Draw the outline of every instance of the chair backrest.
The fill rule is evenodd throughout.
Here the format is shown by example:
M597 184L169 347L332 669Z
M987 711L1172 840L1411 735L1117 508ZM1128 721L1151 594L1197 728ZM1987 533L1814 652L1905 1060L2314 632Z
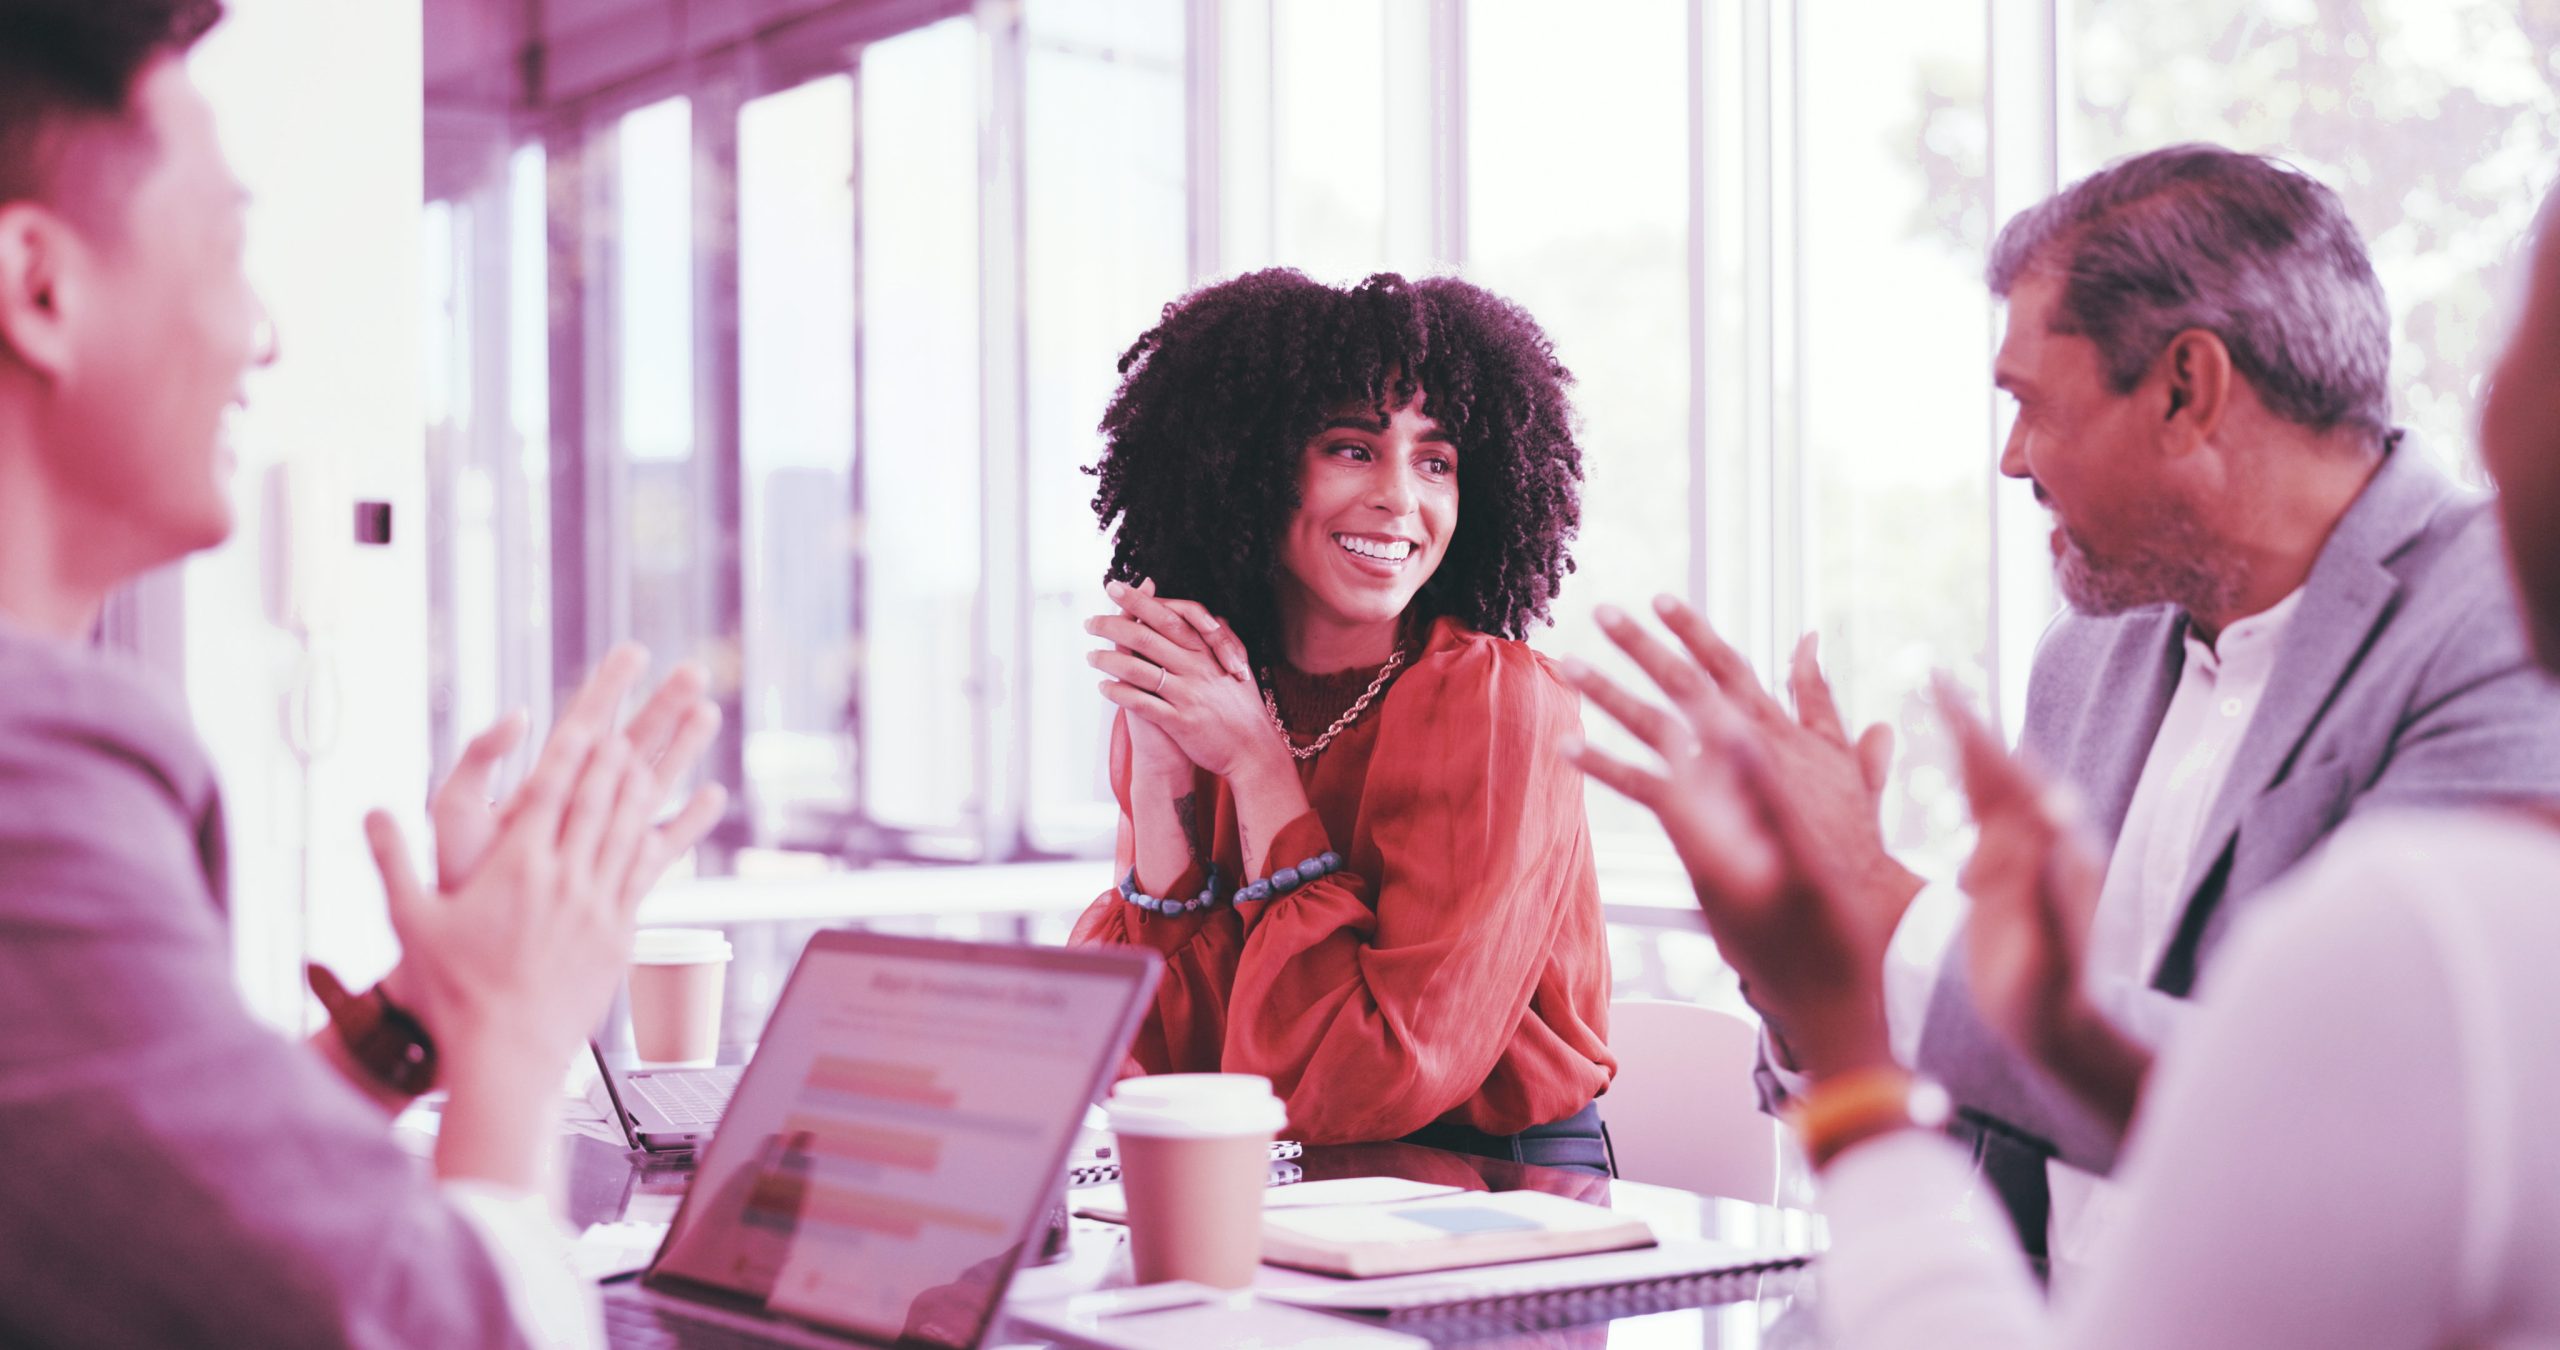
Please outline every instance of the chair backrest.
M1762 1204L1772 1203L1777 1192L1779 1125L1759 1109L1751 1074L1756 1060L1758 1035L1751 1023L1733 1014L1691 1003L1630 998L1611 1004L1610 1047L1619 1060L1618 1075L1599 1103L1622 1178L1659 1184Z

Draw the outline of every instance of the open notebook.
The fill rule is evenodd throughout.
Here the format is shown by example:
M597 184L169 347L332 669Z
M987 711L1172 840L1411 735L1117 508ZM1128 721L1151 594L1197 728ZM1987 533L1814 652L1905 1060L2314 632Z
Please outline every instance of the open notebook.
M1748 1248L1706 1239L1672 1237L1649 1247L1448 1271L1346 1280L1267 1266L1256 1283L1256 1294L1271 1300L1336 1311L1448 1317L1551 1305L1584 1317L1681 1306L1760 1293L1762 1278L1804 1265L1809 1254Z
M1380 1277L1652 1246L1655 1235L1641 1219L1600 1206L1540 1192L1526 1190L1495 1193L1464 1191L1385 1203L1276 1207L1265 1211L1264 1262L1354 1279Z
M1701 1282L1727 1281L1802 1264L1806 1253L1679 1238L1658 1242L1645 1222L1622 1212L1538 1192L1490 1193L1391 1177L1357 1177L1274 1188L1265 1205L1265 1268L1255 1286L1268 1297L1348 1310L1388 1311L1609 1288L1682 1285L1694 1297ZM1079 1193L1076 1212L1113 1222L1125 1222L1116 1185Z

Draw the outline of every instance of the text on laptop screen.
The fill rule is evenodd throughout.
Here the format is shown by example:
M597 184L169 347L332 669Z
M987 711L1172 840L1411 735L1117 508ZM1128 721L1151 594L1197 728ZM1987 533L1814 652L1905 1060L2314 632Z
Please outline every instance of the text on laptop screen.
M710 1147L703 1152L687 1202L651 1276L669 1275L762 1300L771 1311L887 1340L905 1334L948 1343L972 1335L1061 1178L1060 1160L1108 1055L1115 1059L1139 981L1127 970L1056 969L1032 956L1022 964L970 958L979 948L917 944L930 955L830 948L823 938L805 953Z

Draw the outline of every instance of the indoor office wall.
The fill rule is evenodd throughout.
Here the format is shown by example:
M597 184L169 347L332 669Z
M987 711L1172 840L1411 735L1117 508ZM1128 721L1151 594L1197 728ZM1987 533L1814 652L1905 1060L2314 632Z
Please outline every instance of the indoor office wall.
M310 1005L300 975L306 954L329 962L359 988L386 968L394 951L382 892L360 829L365 811L391 809L422 849L429 702L425 476L417 373L421 16L416 0L227 0L229 15L192 61L230 160L249 193L246 266L274 320L282 359L248 378L249 407L235 420L237 529L230 542L183 565L183 674L193 717L223 781L231 876L231 915L240 985L256 1013L292 1031L308 1030ZM354 542L353 501L389 501L396 533L387 548Z
M2340 187L2374 244L2400 330L2395 396L2448 460L2467 459L2469 403L2492 321L2487 280L2546 179L2556 143L2547 20L2524 0L2219 0L2166 13L2130 0L1632 0L1592 7L1519 0L1026 0L1018 5L546 3L491 38L486 5L432 0L430 28L477 9L502 73L460 57L429 80L430 171L429 341L449 397L429 397L450 552L438 555L439 754L496 708L563 682L609 638L634 633L711 664L737 717L724 772L740 790L713 869L1094 854L1113 814L1101 773L1105 712L1080 657L1105 550L1085 503L1116 355L1185 287L1275 263L1344 282L1381 269L1460 272L1525 304L1577 374L1589 475L1580 563L1539 646L1608 660L1589 610L1669 592L1698 599L1763 671L1815 628L1851 716L1894 723L1904 747L1885 813L1894 844L1945 865L1963 837L1949 758L1920 692L1944 668L2016 716L2027 658L2051 608L2038 512L1993 470L2007 414L1986 378L1998 324L1979 272L1998 217L2123 152L2199 136L2288 155ZM1592 811L1614 877L1667 876L1667 851L1638 812L1595 792Z

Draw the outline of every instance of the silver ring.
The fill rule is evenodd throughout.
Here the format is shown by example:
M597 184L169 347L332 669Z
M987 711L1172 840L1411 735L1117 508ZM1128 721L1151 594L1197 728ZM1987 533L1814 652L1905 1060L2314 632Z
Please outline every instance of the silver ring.
M1170 672L1167 668L1159 667L1159 680L1153 691L1156 694L1161 695Z

